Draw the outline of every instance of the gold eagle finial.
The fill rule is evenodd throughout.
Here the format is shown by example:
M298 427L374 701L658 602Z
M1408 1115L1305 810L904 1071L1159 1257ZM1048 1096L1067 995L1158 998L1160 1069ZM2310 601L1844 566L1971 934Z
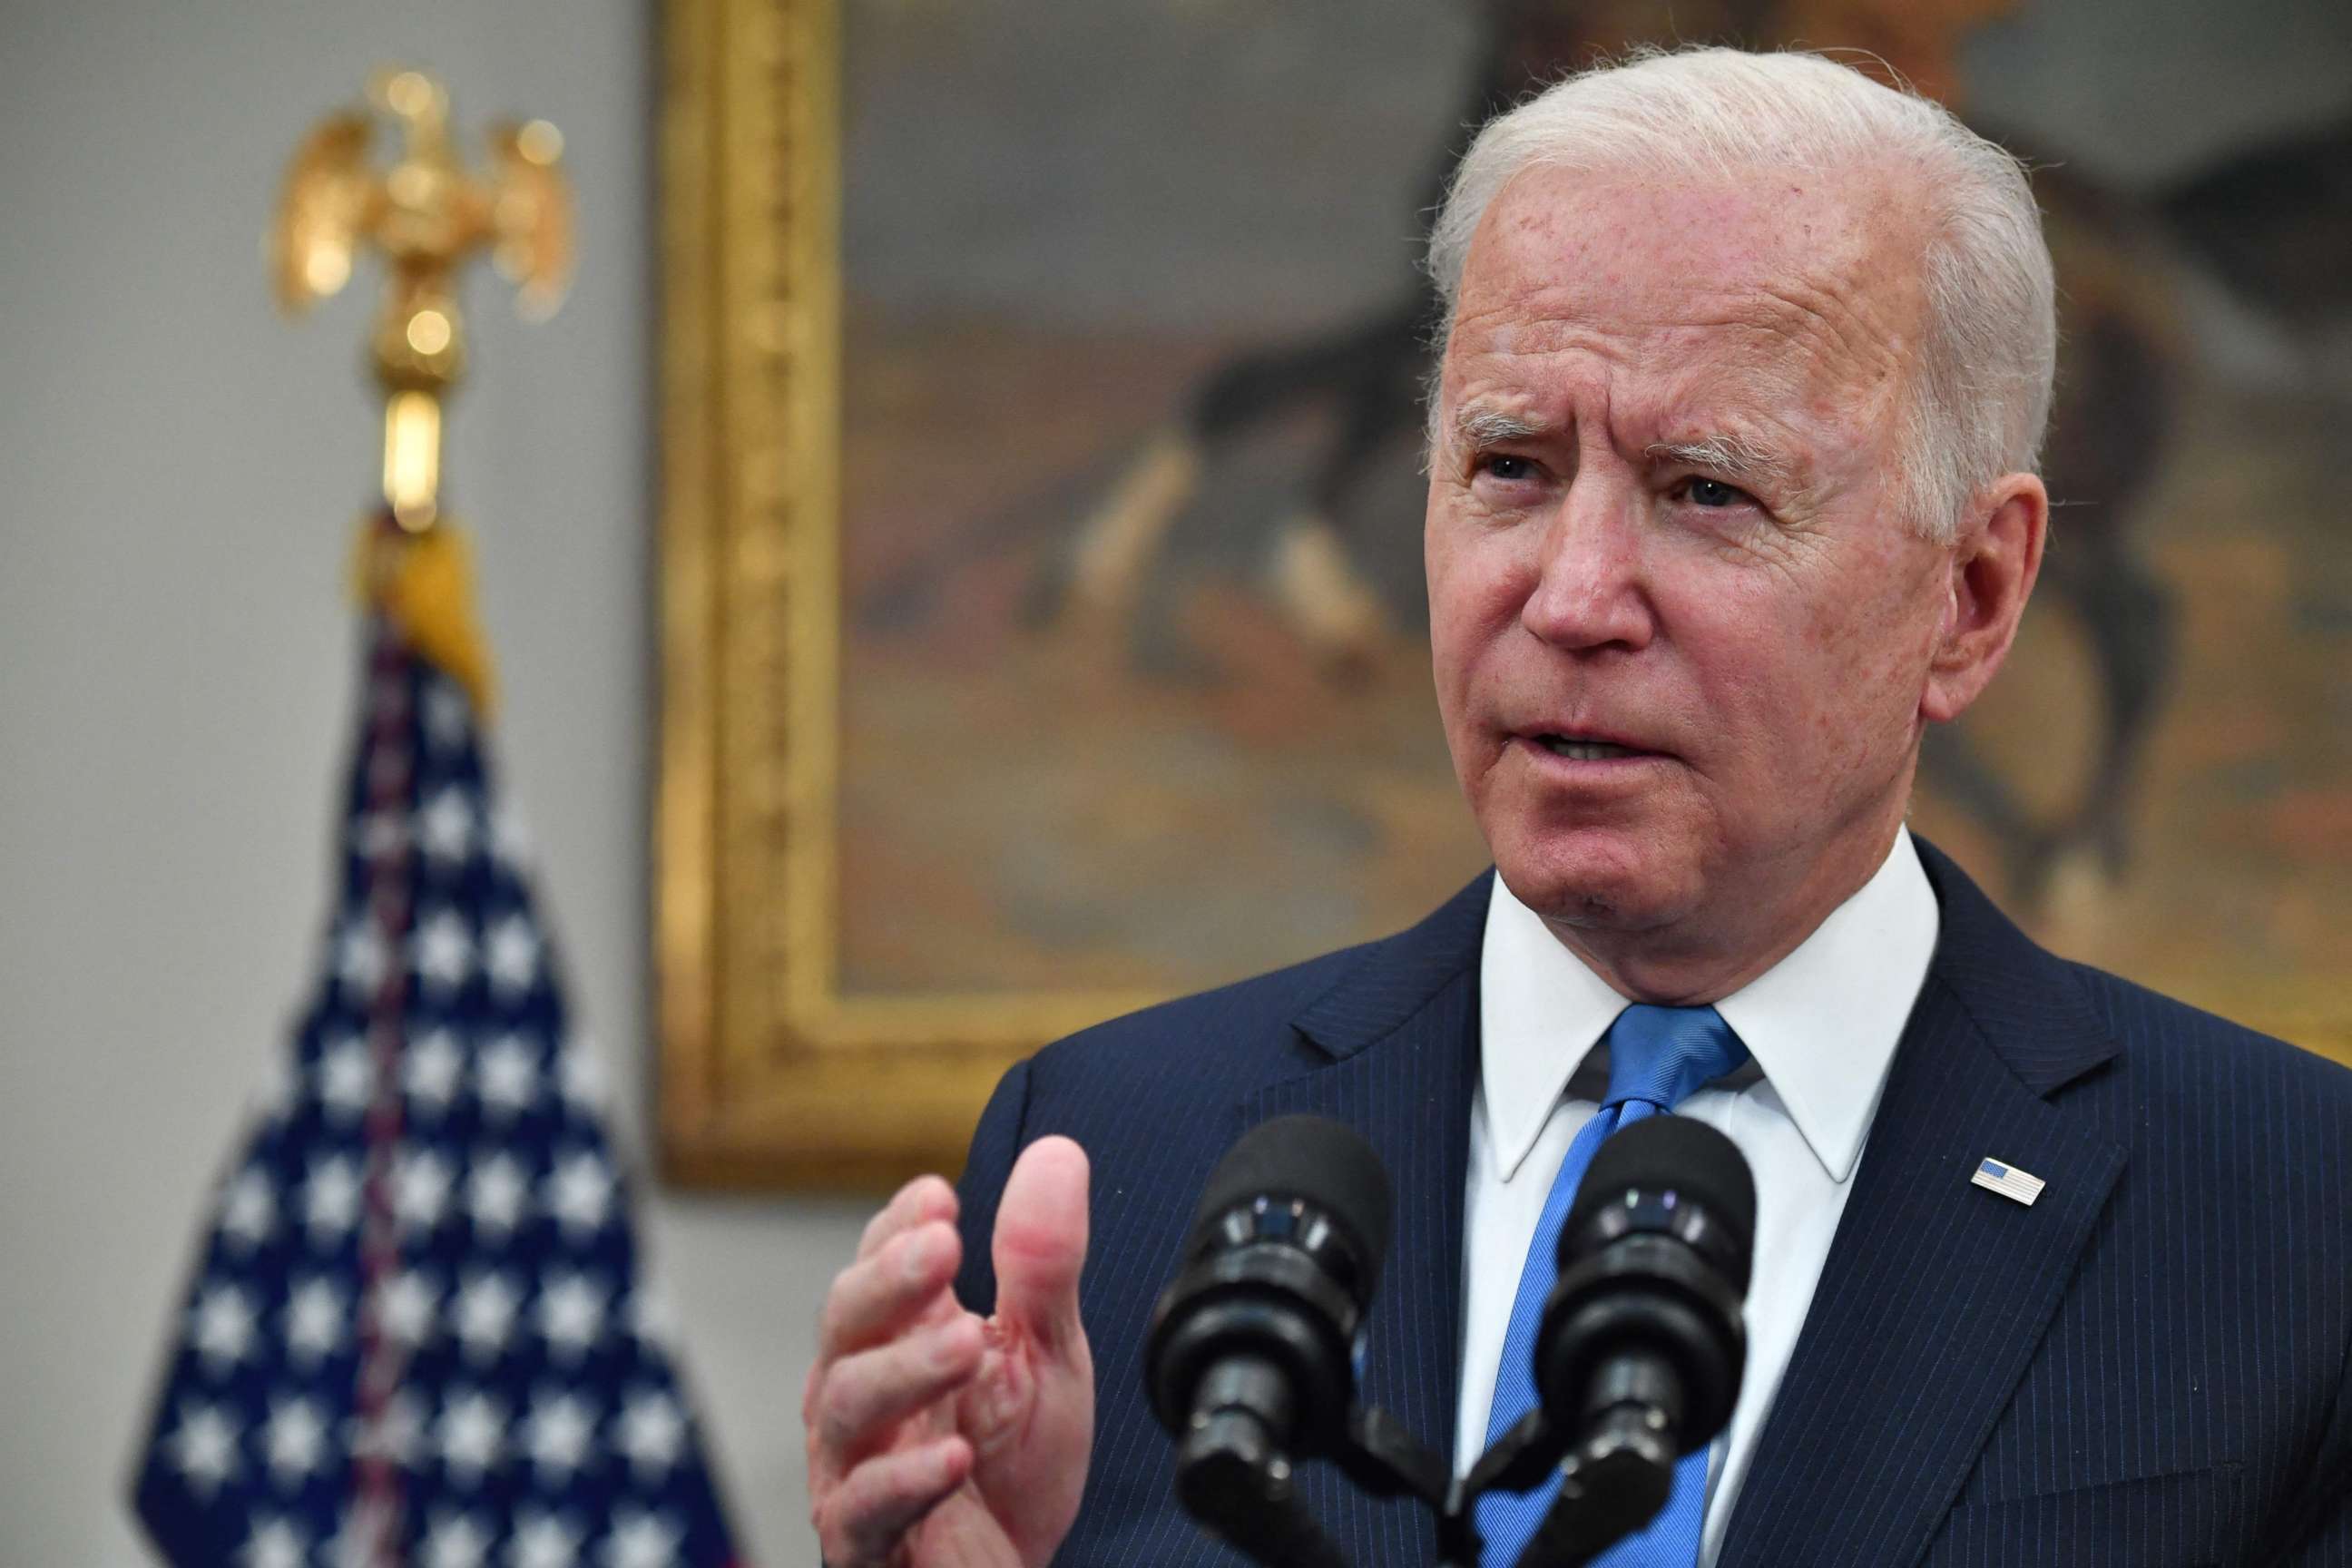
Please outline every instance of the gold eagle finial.
M525 316L542 319L559 304L572 271L574 251L572 195L561 165L562 138L545 121L496 126L489 134L489 173L477 177L459 158L449 135L449 97L440 83L416 70L386 70L370 85L371 108L340 110L311 128L289 164L268 244L273 289L281 309L293 315L345 287L362 247L377 249L386 260L386 292L371 339L373 368L386 395L385 495L396 519L412 531L429 528L436 514L441 403L464 370L464 342L455 288L457 271L477 250L488 248L501 272L518 284ZM377 112L396 120L403 133L399 159L380 172L368 160Z

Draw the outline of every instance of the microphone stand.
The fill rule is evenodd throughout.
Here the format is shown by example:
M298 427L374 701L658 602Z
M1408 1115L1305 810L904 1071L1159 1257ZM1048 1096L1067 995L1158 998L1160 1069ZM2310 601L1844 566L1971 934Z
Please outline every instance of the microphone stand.
M1647 1525L1665 1504L1673 1489L1677 1458L1654 1409L1622 1405L1609 1412L1584 1440L1562 1453L1564 1436L1552 1427L1541 1408L1530 1412L1496 1441L1457 1485L1454 1505L1440 1519L1440 1558L1445 1568L1475 1568L1484 1549L1474 1524L1475 1500L1492 1490L1525 1493L1557 1472L1561 1489L1518 1562L1517 1568L1580 1568L1613 1544Z
M1449 1467L1389 1413L1376 1406L1357 1405L1329 1458L1363 1494L1379 1500L1409 1495L1429 1510L1436 1529L1439 1568L1480 1568L1485 1545L1475 1522L1475 1503L1488 1491L1525 1492L1559 1472L1561 1489L1516 1568L1580 1568L1615 1542L1645 1526L1668 1500L1676 1460L1664 1431L1633 1407L1619 1406L1580 1445L1562 1452L1566 1439L1538 1408L1504 1434L1463 1478L1452 1478ZM1243 1462L1255 1473L1253 1489L1270 1506L1256 1519L1228 1518L1218 1533L1253 1560L1274 1568L1346 1568L1346 1560L1314 1521L1295 1511L1288 1462L1263 1453Z

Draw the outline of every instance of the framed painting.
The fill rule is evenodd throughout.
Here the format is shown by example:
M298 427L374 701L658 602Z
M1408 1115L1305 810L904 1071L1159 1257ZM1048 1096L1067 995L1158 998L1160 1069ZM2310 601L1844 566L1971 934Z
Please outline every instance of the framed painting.
M1638 34L1654 10L1585 0L1365 0L1347 14L1216 0L669 0L665 8L659 777L654 862L664 1166L687 1182L851 1190L956 1163L989 1087L1022 1054L1098 1018L1410 924L1486 865L1437 730L1420 595L1418 437L1428 305L1414 244L1448 160L1485 105ZM1981 713L1930 745L1914 819L2054 946L2324 1050L2352 1051L2352 574L2327 488L2352 413L2308 395L2322 368L2237 376L2212 333L2298 334L2352 310L2327 250L2346 213L2277 195L2339 153L2328 131L2237 127L2157 180L2054 162L2039 174L2068 303L2065 393L2049 458L2061 510L2048 573L2017 657ZM1968 68L2000 4L1724 0L1684 33L1864 45L1972 116Z

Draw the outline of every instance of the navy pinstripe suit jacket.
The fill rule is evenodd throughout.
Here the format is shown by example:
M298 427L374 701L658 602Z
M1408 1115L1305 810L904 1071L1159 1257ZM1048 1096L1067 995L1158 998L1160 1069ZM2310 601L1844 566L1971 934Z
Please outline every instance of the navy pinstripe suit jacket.
M1944 857L1921 846L1943 919L1937 955L1899 1046L1853 1189L1726 1540L1720 1566L2352 1564L2352 1073L2039 949ZM1488 890L1485 878L1400 936L1115 1021L1049 1047L1006 1077L979 1124L964 1181L965 1301L984 1311L994 1299L987 1249L998 1191L1020 1146L1048 1132L1076 1137L1093 1159L1093 1246L1081 1292L1097 1369L1097 1435L1081 1515L1058 1562L1068 1564L1240 1563L1194 1529L1171 1500L1171 1451L1141 1394L1142 1330L1212 1165L1246 1126L1285 1111L1316 1111L1352 1124L1378 1148L1399 1194L1390 1266L1370 1319L1361 1392L1448 1456L1454 1444L1468 1113L1477 1058L1479 955ZM1366 1501L1320 1464L1303 1471L1304 1493L1352 1563L1373 1568L1432 1561L1432 1531L1410 1506ZM2031 1209L1969 1184L1987 1154L2043 1176L2048 1187Z

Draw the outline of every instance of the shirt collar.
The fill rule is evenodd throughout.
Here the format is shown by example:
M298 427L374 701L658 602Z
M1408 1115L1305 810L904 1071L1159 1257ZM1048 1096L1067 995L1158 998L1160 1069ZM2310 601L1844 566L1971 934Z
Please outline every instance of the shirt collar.
M1716 1005L1745 1045L1827 1174L1841 1184L1851 1177L1896 1046L1926 975L1940 923L1937 901L1906 829L1900 829L1878 872L1771 970ZM1531 1151L1567 1086L1626 1003L1495 878L1481 956L1482 1086L1496 1177L1507 1182Z

